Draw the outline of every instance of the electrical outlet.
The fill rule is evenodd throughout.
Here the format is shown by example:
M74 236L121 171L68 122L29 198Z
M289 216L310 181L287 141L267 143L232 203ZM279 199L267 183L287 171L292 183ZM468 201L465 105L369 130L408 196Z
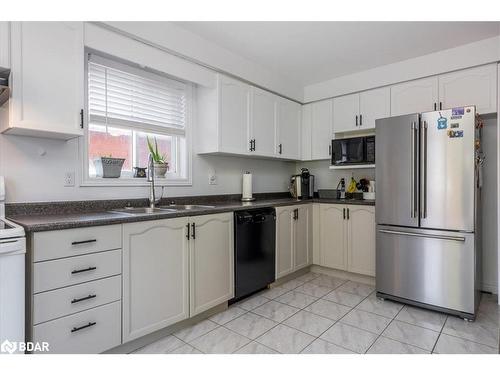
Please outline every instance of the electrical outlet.
M67 172L66 172L64 176L64 186L67 187L74 187L75 185L75 172L71 171Z
M213 174L210 174L209 177L209 185L217 185L217 175Z

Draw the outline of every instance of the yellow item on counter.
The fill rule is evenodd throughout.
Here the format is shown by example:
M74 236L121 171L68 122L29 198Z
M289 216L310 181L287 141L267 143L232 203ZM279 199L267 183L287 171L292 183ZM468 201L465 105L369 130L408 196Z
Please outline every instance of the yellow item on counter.
M347 193L354 193L356 190L356 185L357 183L353 177L351 177L351 180L347 189Z

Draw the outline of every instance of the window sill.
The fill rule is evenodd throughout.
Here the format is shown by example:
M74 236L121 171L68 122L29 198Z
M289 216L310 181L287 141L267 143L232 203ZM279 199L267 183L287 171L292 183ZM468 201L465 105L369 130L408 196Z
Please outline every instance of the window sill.
M143 187L151 185L146 178L90 178L85 180L80 183L80 187ZM177 180L155 179L155 186L175 187L178 186L192 186L192 181L187 179L183 180Z

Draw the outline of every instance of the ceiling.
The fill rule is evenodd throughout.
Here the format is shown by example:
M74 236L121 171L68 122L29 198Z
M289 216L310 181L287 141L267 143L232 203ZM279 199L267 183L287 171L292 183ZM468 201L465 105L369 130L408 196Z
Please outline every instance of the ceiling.
M290 78L300 84L306 85L396 62L488 38L500 34L500 22L304 22L220 22L176 22L176 24L245 58Z

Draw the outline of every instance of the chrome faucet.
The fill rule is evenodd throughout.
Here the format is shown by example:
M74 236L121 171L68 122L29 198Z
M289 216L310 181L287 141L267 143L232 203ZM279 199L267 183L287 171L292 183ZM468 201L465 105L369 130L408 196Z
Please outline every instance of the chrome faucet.
M155 197L155 182L154 169L154 165L153 158L151 154L149 154L148 161L148 168L147 181L150 182L149 202L149 206L152 210L153 209L155 208L155 204L158 203Z

